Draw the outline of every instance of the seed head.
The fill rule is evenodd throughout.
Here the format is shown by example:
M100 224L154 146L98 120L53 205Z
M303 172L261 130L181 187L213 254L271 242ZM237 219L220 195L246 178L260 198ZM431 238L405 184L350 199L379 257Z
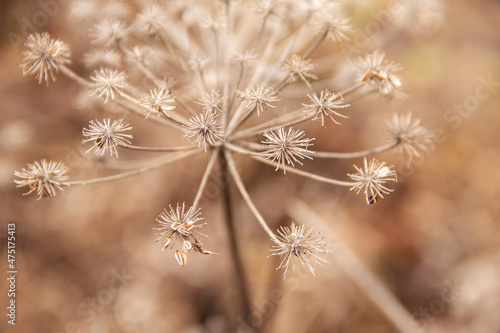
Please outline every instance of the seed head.
M434 147L433 134L432 132L424 127L420 126L420 119L416 119L412 121L410 112L406 116L394 114L391 120L387 122L388 128L386 132L387 137L392 141L396 141L399 142L398 151L404 155L409 165L414 157L418 158L424 154L428 153Z
M15 171L14 175L22 179L18 180L14 180L18 187L29 186L30 190L25 195L36 192L38 196L38 200L47 196L51 198L56 195L56 189L62 190L62 186L68 186L63 183L70 178L66 174L69 169L64 163L51 161L47 162L45 159L40 161L41 162L36 161L32 164L28 164L28 169L23 169L20 171Z
M132 138L132 135L122 133L130 130L133 128L128 126L129 124L123 121L123 119L116 120L111 123L109 117L106 121L104 118L102 123L97 120L91 120L89 123L89 127L82 130L83 134L87 139L83 140L83 142L94 142L93 146L86 151L88 152L94 149L96 154L100 152L102 156L106 150L109 150L110 156L114 155L118 157L116 146L132 144L127 138Z
M342 124L334 118L335 116L345 118L349 117L344 115L335 110L345 108L350 106L350 104L343 104L343 98L341 94L329 92L327 89L322 91L321 92L319 97L316 93L308 94L308 96L312 103L310 104L302 104L305 108L304 112L308 113L310 115L315 115L313 120L320 120L323 127L326 121L326 117L328 117L336 124Z
M354 185L349 189L355 191L358 195L362 189L365 194L367 204L374 204L380 197L383 198L383 194L389 194L394 190L387 188L384 184L390 181L397 182L397 176L395 171L391 169L392 166L388 167L385 162L380 162L373 158L369 163L365 157L364 160L364 168L361 168L355 165L354 166L358 173L348 175L351 179L355 181Z
M349 19L343 17L336 13L320 12L320 15L316 15L316 26L322 33L326 33L328 37L334 41L345 41L349 40L348 33L353 30L349 24Z
M317 79L317 75L310 73L314 70L315 66L312 64L310 59L306 60L298 55L294 55L288 59L284 64L284 68L288 74L288 82L295 82L299 80L306 83L311 88L310 81Z
M278 240L272 247L272 255L280 256L283 259L277 269L285 268L284 279L288 270L292 256L296 257L300 260L301 264L306 266L314 276L315 271L312 265L315 262L321 265L321 263L327 263L327 261L321 258L316 254L321 253L329 253L329 250L324 249L327 243L323 237L319 238L319 233L313 233L313 229L306 230L305 225L297 226L293 221L290 227L285 227L281 226L278 230L279 235L277 236Z
M439 26L443 20L443 16L444 6L440 0L403 0L398 2L394 9L395 24L416 33L420 33L433 30Z
M203 106L203 110L213 112L211 113L216 113L223 112L223 102L226 98L225 96L221 96L219 92L220 91L213 91L209 93L207 93L202 97L196 103Z
M59 67L71 63L70 59L71 53L69 45L62 41L58 40L52 39L48 33L35 33L28 36L25 46L29 49L23 52L24 58L22 65L23 71L23 75L36 75L39 84L44 80L47 84L50 80L54 81L56 80L54 72L58 71Z
M141 106L145 108L148 113L146 117L151 113L155 114L159 117L163 113L175 109L175 105L171 105L175 102L174 98L167 89L163 88L154 88L148 92L150 93L145 95L139 101Z
M168 248L176 248L174 256L181 267L185 266L187 262L187 253L192 249L196 252L204 254L214 254L202 248L203 244L199 241L199 237L204 235L194 229L204 226L198 222L203 220L200 216L200 209L189 208L186 212L184 202L181 206L178 202L175 210L171 205L168 210L164 210L156 220L161 226L153 229L158 231L159 238L155 241L163 240L163 246L162 251Z
M122 41L128 38L129 31L127 26L124 21L119 20L115 18L111 18L109 19L105 19L95 25L90 34L90 35L95 43L104 45L110 47L115 46Z
M90 69L105 67L112 66L120 66L121 62L121 56L119 52L115 50L111 49L93 49L83 55L83 62L85 66Z
M102 96L106 97L105 98L104 104L110 99L114 99L116 93L120 94L123 89L126 85L126 79L127 75L123 72L119 72L118 70L111 70L107 68L101 68L100 70L96 70L93 77L91 75L91 80L95 82L92 84L93 88L90 92L90 95L97 99Z
M247 88L244 93L239 94L243 99L243 104L245 109L253 111L257 110L258 116L262 112L264 112L268 107L275 108L275 106L270 103L275 102L281 99L275 96L277 92L274 91L273 88L262 85L257 85L257 87Z
M166 14L163 9L156 5L154 5L145 9L137 15L136 26L138 31L143 34L150 38L154 38L165 30L166 26L167 20Z
M402 69L402 67L398 64L385 60L385 54L381 51L378 50L359 58L356 64L356 68L358 75L358 82L365 83L375 88L377 92L390 98L394 96L402 86L401 80L393 74Z
M185 136L189 138L194 138L194 141L197 142L199 147L204 146L205 151L208 146L215 146L217 143L225 140L224 125L219 114L216 113L209 110L205 110L199 115L190 118L189 126L185 126Z
M314 139L308 138L304 138L304 132L300 130L294 130L290 127L287 132L284 128L281 127L276 130L264 133L264 137L268 140L262 141L263 154L269 159L273 161L277 161L277 165L276 172L282 165L284 173L286 173L286 165L290 165L294 167L296 162L302 165L302 162L298 159L303 159L305 158L312 159L313 152L308 149Z

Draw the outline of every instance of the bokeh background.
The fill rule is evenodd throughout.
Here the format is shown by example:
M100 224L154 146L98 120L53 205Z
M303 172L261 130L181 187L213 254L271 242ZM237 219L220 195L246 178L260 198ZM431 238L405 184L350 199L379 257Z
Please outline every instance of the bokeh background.
M225 319L238 317L233 272L219 195L221 177L213 177L202 209L208 223L204 228L206 247L220 255L208 257L190 253L188 266L180 269L170 252L161 252L154 235L155 217L171 203L193 200L206 159L201 156L188 164L180 163L116 182L67 189L53 200L36 200L14 185L12 172L42 158L65 161L72 168L71 177L77 179L105 174L106 159L89 158L81 144L81 130L92 119L106 116L99 107L83 108L76 103L80 89L60 74L57 82L39 86L32 77L23 77L21 67L24 36L35 27L71 44L74 71L84 73L80 55L89 47L88 26L69 16L70 0L58 1L56 7L47 7L52 16L35 26L30 24L48 1L0 1L0 185L0 309L0 332L226 332ZM438 134L434 150L407 169L393 151L377 157L396 165L401 179L392 195L368 207L360 195L288 174L284 176L256 163L247 163L243 171L251 196L273 228L291 223L288 210L295 200L305 200L330 226L314 225L330 240L337 236L384 283L415 320L407 324L444 332L500 332L500 204L500 33L500 2L495 0L447 0L443 24L430 34L398 34L384 48L388 58L400 63L407 100L364 99L354 102L348 122L332 131L310 126L318 142L317 148L341 151L358 150L384 141L383 124L394 112L411 113ZM333 253L326 257L331 263L318 267L316 278L297 267L284 283L275 258L267 258L270 243L236 192L234 196L239 241L256 311L251 320L266 332L394 332L398 331L371 300L336 264L335 240L330 242ZM7 258L5 234L8 222L16 222L17 320L15 328L5 323ZM353 25L361 32L376 14L390 5L390 1L346 1L346 11L353 15ZM135 144L159 144L173 140L176 134L145 126L140 118L127 117L134 127ZM315 161L304 165L310 171L340 177L351 171L352 162ZM132 17L137 8L137 2L112 7L101 1L103 17L108 12ZM320 58L331 52L339 52L338 46L328 43L315 54ZM120 151L120 158L127 159L139 156ZM478 99L478 88L487 95ZM123 117L118 109L112 117ZM484 89L485 80L494 82Z

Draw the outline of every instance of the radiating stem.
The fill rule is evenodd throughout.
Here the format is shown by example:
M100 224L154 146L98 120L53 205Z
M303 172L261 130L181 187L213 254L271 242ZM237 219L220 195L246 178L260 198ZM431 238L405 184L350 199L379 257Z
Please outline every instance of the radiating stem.
M399 144L399 141L395 141L378 147L362 151L354 152L327 152L315 151L314 158L322 158L343 159L350 159L364 157L383 152L387 151L395 147Z
M328 30L325 29L325 30L318 38L312 46L304 53L303 58L305 59L309 58L309 57L317 48L326 38L328 35Z
M174 156L168 156L168 159L157 162L141 168L115 175L99 178L81 181L74 181L62 182L61 184L65 186L83 185L106 182L125 178L139 174L174 162L195 154L201 152L201 150L192 151L184 152L178 154Z
M189 146L167 147L148 147L138 146L123 144L118 144L119 147L131 150L143 151L156 152L166 152L183 151L194 150L198 150L199 148L195 146Z
M198 190L192 206L194 210L196 207L197 209L197 207L202 196L207 182L210 175L212 171L216 161L219 154L220 146L212 151L210 159L207 165Z

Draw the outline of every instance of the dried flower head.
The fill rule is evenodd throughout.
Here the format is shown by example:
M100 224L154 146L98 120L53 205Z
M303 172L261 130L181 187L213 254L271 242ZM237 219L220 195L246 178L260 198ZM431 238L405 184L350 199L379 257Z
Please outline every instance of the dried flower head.
M203 106L204 111L209 111L213 113L216 113L223 112L223 103L226 98L226 97L221 95L218 91L213 91L209 93L207 93L202 97L196 103Z
M354 165L357 173L348 175L351 179L355 181L354 185L349 189L355 191L358 195L362 189L365 195L367 204L374 204L379 198L383 198L383 194L388 194L394 191L391 189L387 188L384 184L390 181L397 182L397 177L396 172L392 170L392 166L386 166L386 162L380 162L373 158L369 163L365 157L364 160L364 169Z
M132 135L122 133L132 129L129 124L123 121L123 119L116 120L111 123L109 117L106 121L104 118L102 123L97 120L91 120L89 123L89 127L82 130L83 134L87 139L83 140L83 142L94 142L93 146L86 151L88 152L94 149L96 154L100 152L102 156L106 150L109 150L110 156L114 155L118 157L116 146L129 145L132 143L127 139L132 138Z
M244 108L248 110L254 111L257 110L258 115L266 110L267 106L272 108L277 107L270 103L281 100L276 96L275 96L277 92L274 91L273 88L263 85L257 85L256 89L253 87L245 89L245 92L240 94L244 101Z
M402 67L394 62L385 60L385 55L382 51L378 50L359 58L356 64L356 68L358 75L357 82L365 83L375 88L376 91L381 94L390 98L394 96L402 86L400 79L396 76L394 74L402 69Z
M348 33L352 31L352 29L349 23L349 19L341 16L337 13L330 13L327 11L325 12L321 12L321 14L316 16L316 25L319 30L326 35L331 39L335 41L345 41L349 40Z
M121 92L126 85L126 79L127 75L123 72L119 72L118 70L111 70L107 68L101 68L100 70L96 70L93 77L91 75L91 80L95 82L92 85L93 89L90 90L90 95L96 98L103 96L105 97L104 104L110 99L114 99L116 94L121 94Z
M151 113L156 114L158 117L168 111L175 109L175 105L171 105L175 102L174 98L167 89L163 88L153 88L149 93L143 96L139 101L140 105L145 108L148 113L147 116Z
M310 63L312 59L305 60L300 56L295 54L284 62L284 68L288 75L288 82L295 82L299 80L306 83L311 88L310 81L317 79L317 75L310 73L314 70L315 66Z
M350 106L350 104L343 104L343 98L341 94L331 92L327 89L321 91L320 96L315 93L306 95L310 98L312 104L302 104L305 108L304 112L308 113L310 116L314 116L313 120L320 120L323 127L326 121L326 117L328 117L336 124L341 124L335 117L349 118L335 110L345 108Z
M150 38L154 38L158 35L162 33L166 29L167 19L165 11L161 7L154 5L145 9L138 14L137 17L135 26L136 26L138 31L143 34Z
M313 152L308 149L314 139L308 138L304 138L305 134L303 131L290 128L286 131L282 126L276 130L267 132L264 133L264 137L268 140L262 141L263 154L269 159L277 162L277 171L282 165L284 173L286 173L286 165L295 166L295 162L302 164L300 160L305 158L312 159Z
M70 59L71 53L69 45L62 41L58 40L52 39L48 33L36 33L28 36L25 46L29 49L23 52L24 58L22 65L23 71L23 75L35 75L40 84L44 80L47 84L50 80L54 81L56 80L54 72L58 71L59 67L71 63Z
M392 119L387 121L388 128L386 134L390 140L399 142L398 151L404 155L409 165L413 158L418 158L427 153L434 147L434 142L433 140L434 134L429 130L424 127L420 126L420 119L416 119L412 121L411 114L410 112L406 116L395 114L394 113Z
M168 210L164 210L156 220L161 226L153 229L158 231L159 238L155 241L163 240L163 246L162 251L168 248L176 248L174 256L181 267L185 266L187 262L187 253L192 249L196 252L204 254L214 254L202 248L203 244L199 240L199 236L206 236L194 229L199 228L205 225L198 223L203 220L200 216L200 209L196 209L190 208L186 211L184 202L181 206L178 202L175 210L171 205Z
M313 265L314 262L320 264L328 262L317 255L319 253L329 253L330 251L323 248L328 244L323 237L319 238L319 233L313 233L313 229L306 230L305 225L297 226L293 221L290 227L285 227L281 226L278 230L277 242L272 246L272 255L280 256L283 259L277 269L285 268L284 279L288 270L292 256L296 257L300 260L301 264L306 266L314 276L315 272Z
M221 119L220 115L210 110L204 110L200 115L191 117L188 125L184 127L186 137L190 138L194 138L194 142L197 142L199 147L203 146L206 151L207 146L215 146L217 143L225 140L224 125Z
M444 4L438 0L402 0L397 3L394 9L396 25L410 30L411 32L420 33L433 30L439 26L443 20Z
M30 190L25 195L36 192L38 196L38 200L47 196L51 198L56 195L56 189L62 190L62 186L68 186L63 183L70 178L66 175L69 169L64 163L52 161L47 162L44 158L41 162L36 161L32 164L28 164L28 169L23 169L20 171L15 171L14 175L22 179L18 180L14 180L18 187L29 186Z
M105 19L100 22L94 26L92 30L90 35L95 43L102 44L106 46L115 46L122 41L127 39L129 32L128 28L124 21L119 20L115 18L111 18L109 19Z

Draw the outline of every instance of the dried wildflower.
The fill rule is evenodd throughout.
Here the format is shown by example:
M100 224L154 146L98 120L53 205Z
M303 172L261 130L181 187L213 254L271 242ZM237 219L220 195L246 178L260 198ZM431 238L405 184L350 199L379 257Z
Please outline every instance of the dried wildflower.
M299 159L305 158L312 159L313 152L308 149L314 139L308 138L304 138L305 133L300 130L294 130L290 127L286 132L284 128L281 127L276 130L264 133L264 137L268 140L262 141L262 146L264 150L263 154L269 159L273 161L277 161L277 171L282 165L284 173L286 173L286 164L293 166L295 166L294 162L301 164L303 163Z
M24 75L30 74L35 75L40 84L44 80L47 84L50 78L53 82L56 80L54 72L58 71L59 67L70 63L70 57L71 53L69 45L62 41L58 40L52 39L48 33L36 33L28 36L25 46L29 49L23 52L24 58L22 65Z
M207 93L196 102L197 104L202 105L204 110L212 112L212 113L223 112L223 102L226 98L225 96L221 96L219 92L220 91L212 91L211 93Z
M105 97L104 104L110 99L114 99L116 93L120 94L126 84L126 79L127 75L123 72L119 72L118 70L111 70L107 68L101 68L100 70L96 70L93 76L91 76L91 80L95 82L92 84L93 88L90 92L90 95L96 98L103 96Z
M334 116L345 118L349 117L344 115L335 110L345 108L350 106L350 104L343 104L343 99L342 95L337 93L333 93L326 89L326 90L321 91L319 98L316 93L308 94L308 96L312 103L310 104L302 104L305 108L304 112L314 116L313 120L321 119L321 125L324 126L327 116L336 124L342 124L336 120Z
M166 28L167 19L165 11L157 5L154 5L148 8L147 8L137 15L136 25L137 29L141 33L145 35L150 38L155 38L159 34L163 32Z
M398 147L399 153L403 153L409 165L414 157L418 158L432 149L434 145L433 136L434 136L432 132L424 127L420 126L420 120L418 119L412 121L410 112L405 116L394 114L391 120L387 122L388 127L386 134L391 141L395 140L399 143Z
M283 12L283 5L280 1L272 0L260 0L256 6L255 10L256 10L257 15L263 18L264 19L266 19L270 17L279 17Z
M129 33L127 25L122 21L115 18L106 19L96 24L92 30L90 35L95 43L102 44L106 46L114 46L118 44L122 41L127 39Z
M298 55L294 55L288 59L284 64L284 68L288 75L288 82L294 82L298 80L306 83L310 88L311 86L309 82L316 79L318 77L310 72L314 70L315 66L312 64L310 59L306 60Z
M316 27L330 38L335 41L346 41L350 39L346 35L353 30L349 24L349 19L342 17L337 14L330 14L327 12L321 12L321 15L318 15L316 19Z
M115 66L120 66L121 62L121 56L119 52L115 50L111 49L93 49L83 55L83 62L86 68L95 68Z
M200 148L203 144L205 151L208 146L215 146L219 142L221 142L225 140L224 125L219 114L216 113L209 110L205 110L199 115L190 118L189 126L185 126L185 136L189 138L194 138L194 141L197 142Z
M278 101L281 99L275 96L276 93L273 88L262 85L257 85L257 88L247 88L244 93L239 94L243 98L244 108L253 112L253 111L257 110L258 115L266 110L267 106L272 108L277 107L270 103Z
M36 192L38 196L38 200L47 196L51 198L56 195L56 189L62 190L62 186L65 186L64 182L70 178L66 174L69 169L64 163L52 161L47 162L44 158L41 162L36 161L32 164L28 164L28 169L23 169L20 171L15 171L14 175L22 179L20 180L14 180L18 187L29 186L30 190L26 195Z
M324 239L319 237L319 233L313 233L313 229L306 230L305 225L297 226L293 221L290 227L285 227L281 226L278 230L279 235L277 237L278 241L272 246L272 255L280 256L283 259L277 269L285 268L284 279L288 270L292 256L296 256L300 260L301 264L307 266L313 275L316 273L312 264L315 262L321 265L321 263L327 263L327 261L319 257L316 253L328 253L331 251L323 249L327 243Z
M198 222L203 220L200 216L200 209L190 208L186 211L184 202L181 206L178 202L176 209L169 205L169 212L165 209L156 220L160 224L160 228L153 228L158 231L159 238L155 241L163 240L163 246L162 251L168 248L176 248L174 256L181 267L185 266L187 262L187 258L186 254L192 249L196 252L204 254L214 254L202 248L203 244L199 241L199 237L204 235L194 229L204 226Z
M397 3L394 9L394 16L396 25L410 30L411 32L420 33L433 30L439 26L443 20L443 16L444 6L440 0L402 0Z
M375 87L379 93L390 98L400 89L402 84L398 77L393 74L403 68L398 64L385 60L385 54L381 51L378 50L370 54L366 54L364 57L360 57L356 64L356 69L358 73L358 82L365 83Z
M354 166L358 173L348 175L351 179L355 181L354 185L349 189L355 191L358 195L362 189L365 194L367 204L374 204L379 198L383 198L383 194L388 194L394 191L391 189L387 188L384 184L390 181L397 182L397 176L395 171L391 169L392 167L388 167L385 162L380 162L373 158L369 163L365 157L364 160L364 168L361 168L355 165Z
M140 105L146 109L148 113L147 116L151 113L155 114L159 117L161 113L175 109L175 105L172 105L175 100L168 90L163 88L153 88L149 93L143 96L140 100Z
M125 145L129 145L132 143L127 139L132 138L132 135L122 133L132 129L129 124L123 121L123 119L116 120L111 123L109 117L106 121L104 118L102 123L97 120L91 120L89 123L89 128L84 128L82 132L87 139L83 140L83 142L94 142L94 145L86 151L88 152L94 149L96 154L100 151L102 156L106 150L109 150L110 156L114 155L118 157L116 146Z
M133 46L127 53L126 59L128 62L133 64L138 63L145 63L148 56L152 51L151 48L144 46Z

